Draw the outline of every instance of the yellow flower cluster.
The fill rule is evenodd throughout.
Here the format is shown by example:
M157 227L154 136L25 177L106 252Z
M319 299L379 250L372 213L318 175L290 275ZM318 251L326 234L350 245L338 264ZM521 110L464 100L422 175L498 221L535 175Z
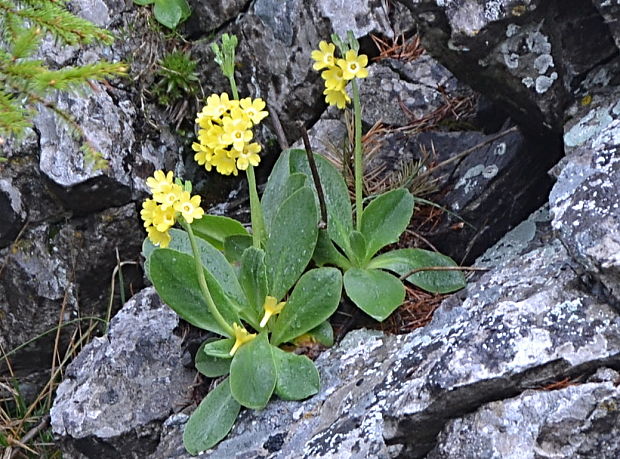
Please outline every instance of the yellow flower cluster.
M194 159L208 171L215 167L218 172L224 175L238 175L238 170L246 170L250 165L255 166L259 165L261 148L258 143L252 142L253 135L251 128L261 122L268 114L264 109L266 104L262 99L245 98L240 100L230 100L226 92L220 95L214 94L207 98L207 104L197 116L196 121L200 128L198 134L198 142L194 142L192 147L195 152Z
M169 245L171 237L168 231L175 223L179 212L189 225L196 219L201 219L205 212L200 206L200 196L191 196L189 192L184 190L182 186L173 182L173 172L169 171L166 175L163 171L157 170L154 175L146 180L154 198L145 200L142 207L141 214L149 238L154 245L164 247Z
M319 50L312 51L311 56L315 62L313 66L316 71L326 69L320 74L325 81L325 88L324 93L326 104L335 105L340 109L344 109L351 100L345 89L348 82L354 78L365 78L369 75L366 67L368 63L368 59L366 55L358 55L356 50L351 50L347 51L343 59L336 59L334 55L335 49L335 45L322 40L319 44Z

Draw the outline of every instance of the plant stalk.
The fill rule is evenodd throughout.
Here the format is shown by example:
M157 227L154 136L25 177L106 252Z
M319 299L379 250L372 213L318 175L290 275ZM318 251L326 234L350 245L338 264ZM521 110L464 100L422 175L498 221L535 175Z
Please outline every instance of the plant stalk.
M253 245L256 249L261 247L261 241L265 239L264 230L264 219L260 201L258 195L254 170L253 166L249 165L246 171L248 182L250 202L250 206L252 230Z
M361 106L358 86L355 77L352 81L354 112L355 134L354 166L355 186L356 227L357 231L361 231L363 207L363 179L364 167L362 153L362 121Z
M250 164L246 170L248 180L250 203L253 245L256 249L261 247L261 242L264 238L264 220L260 200L259 200L254 171L254 167ZM228 78L233 96L234 100L239 100L238 92L233 72Z
M233 95L233 99L238 100L239 100L239 96L236 83L234 76L234 71L232 75L228 77L231 89L232 95Z
M201 291L209 309L209 311L214 317L220 327L231 337L235 336L233 328L226 321L217 308L208 288L205 278L197 243L191 226L180 215L179 222L188 234L195 262L195 266L199 284Z

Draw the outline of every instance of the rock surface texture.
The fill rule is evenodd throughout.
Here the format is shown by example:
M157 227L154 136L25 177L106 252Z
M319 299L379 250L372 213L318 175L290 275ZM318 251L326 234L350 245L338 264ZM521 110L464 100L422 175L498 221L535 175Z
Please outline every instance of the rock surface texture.
M423 43L427 50L464 82L507 107L512 117L534 132L542 133L547 130L561 133L563 124L563 112L570 100L570 85L595 65L604 61L618 52L603 16L599 14L591 0L558 0L548 1L534 0L518 3L507 0L480 0L472 2L461 2L449 0L399 0L412 12L422 32Z
M65 446L66 457L92 457L105 458L147 456L155 449L159 439L160 422L188 401L189 389L195 374L182 366L182 337L175 334L179 321L175 313L163 304L152 288L148 288L133 297L112 321L107 335L90 342L68 368L64 381L57 389L56 399L51 415L54 432L62 437L71 439ZM140 406L140 410L133 410L134 406Z
M427 52L415 61L383 55L370 66L370 76L362 85L365 130L381 120L391 131L382 138L374 157L387 177L432 151L433 163L449 162L431 175L444 189L439 204L467 221L444 219L439 238L452 256L474 258L511 230L476 262L491 271L473 278L467 289L443 301L430 324L406 335L392 336L369 330L355 330L316 359L323 383L319 394L303 402L274 401L263 411L244 410L229 436L201 458L388 458L619 457L620 263L620 78L618 2L591 0L471 0L404 0L389 9L384 1L356 0L341 8L338 2L315 0L192 1L195 15L180 30L193 42L170 42L148 24L149 9L118 0L79 0L74 10L123 36L112 47L68 48L59 52L52 41L46 42L40 56L52 65L132 57L133 79L93 85L93 92L60 97L56 103L70 111L108 162L107 169L88 165L67 128L43 111L22 143L6 142L0 169L0 346L8 351L60 323L106 312L112 273L119 260L138 260L143 235L137 210L146 193L145 178L162 167L195 182L200 190L228 190L238 183L214 178L193 166L191 148L179 131L190 132L198 101L191 96L172 107L161 107L149 96L159 58L177 45L199 60L201 94L226 91L226 82L216 69L209 43L226 31L239 35L238 80L241 96L263 97L281 120L289 143L298 139L298 120L313 125L312 144L319 151L346 144L347 128L333 108L326 110L320 73L313 71L309 52L332 33L352 29L367 54L378 56L369 34L389 40L417 28ZM195 371L187 366L193 345L178 317L148 288L137 293L111 321L108 334L89 343L66 371L51 413L52 427L67 458L189 458L182 445L182 431L194 404ZM52 335L21 350L13 359L22 390L33 396L37 389L36 372L51 361ZM273 126L266 120L257 136L267 146L274 141ZM141 272L129 283L142 289ZM446 129L429 133L430 125Z

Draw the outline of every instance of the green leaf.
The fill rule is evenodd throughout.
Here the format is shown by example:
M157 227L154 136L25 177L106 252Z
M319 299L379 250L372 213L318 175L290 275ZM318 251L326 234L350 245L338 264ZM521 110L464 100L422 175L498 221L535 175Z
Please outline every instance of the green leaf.
M367 245L366 240L364 236L361 232L355 231L350 232L350 243L351 251L350 258L354 260L356 264L356 266L360 267L364 265L367 251Z
M148 5L154 3L155 0L133 0L133 3L138 5L145 6L143 5Z
M309 271L302 276L293 290L288 301L283 310L279 315L273 329L271 339L272 344L276 346L282 343L291 341L318 326L332 315L338 307L342 290L342 277L340 271L334 268L317 268Z
M234 264L240 264L244 251L253 244L252 237L249 235L233 235L226 238L224 242L224 254L229 263Z
M401 234L405 231L412 217L414 200L410 192L404 189L396 189L383 194L374 199L364 210L362 216L362 226L361 231L365 236L367 244L367 259L371 257L379 250L383 247L391 243L397 242Z
M232 359L230 352L235 343L235 338L229 338L227 339L219 339L213 340L207 343L202 347L204 354L208 356L213 357L220 359Z
M320 229L313 257L314 262L319 266L323 266L329 264L337 266L344 270L351 268L351 262L343 255L339 251L334 245L326 230Z
M344 278L344 284L345 290L350 299L361 309L377 321L382 321L388 317L397 307L403 303L405 296L405 290L401 281L393 275L379 270L352 268L345 273Z
M234 235L248 235L248 233L241 223L234 219L222 216L210 215L205 214L201 219L195 220L191 225L195 235L207 241L221 252L224 248L224 242L227 237Z
M199 238L198 237L197 242L202 264L208 272L207 280L208 284L211 276L218 282L228 298L234 302L236 310L244 309L248 306L246 297L238 281L237 277L233 268L223 254L209 243ZM170 233L172 238L168 248L189 255L193 257L193 253L189 239L189 237L185 231L171 228ZM145 240L143 247L143 252L147 258L154 248L150 243ZM145 263L145 269L148 275L150 263Z
M182 13L180 22L184 22L191 14L191 9L187 1L188 0L176 0L178 3L181 9Z
M205 397L198 407L191 415L185 427L183 435L183 442L186 449L189 453L195 455L202 451L212 448L228 434L232 428L240 411L240 404L232 397L230 388L229 379L225 379Z
M205 345L216 340L212 338L203 342L196 353L195 362L195 366L198 371L205 376L212 378L220 377L229 373L232 359L228 355L228 358L218 358L207 355L204 351Z
M370 261L369 267L390 270L402 276L416 269L428 267L435 267L446 266L450 267L458 265L451 258L440 253L421 249L415 249L411 248L391 251L380 255ZM461 289L466 286L466 280L464 274L460 271L421 271L408 277L406 280L419 287L427 291L434 293L450 293Z
M289 162L290 150L286 150L281 152L276 162L273 167L266 184L261 200L263 210L266 223L271 220L277 211L280 204L286 197L284 191L287 181L291 174Z
M248 247L245 251L242 258L239 274L239 281L245 293L249 303L256 318L256 323L259 322L263 314L263 307L268 288L267 281L267 272L265 262L265 254L263 250L252 247Z
M348 189L340 171L331 163L321 155L315 154L314 156L325 197L325 201L328 215L328 232L331 238L344 250L346 250L349 242L349 234L353 230L352 211ZM305 173L309 178L310 185L315 192L318 207L318 198L307 159L305 150L292 150L290 159L291 167L291 171Z
M276 395L284 400L301 400L317 393L320 387L320 377L317 369L315 365L308 357L286 352L276 347L272 348L277 370L277 381L275 389Z
M273 168L269 177L261 199L262 208L267 231L269 232L271 228L271 223L282 203L297 189L303 185L303 183L297 188L294 186L299 184L299 179L289 180L291 174L289 162L290 150L286 150L281 153Z
M269 343L266 333L261 333L256 338L240 347L233 357L230 370L230 384L233 397L243 406L254 409L261 409L266 406L276 386L277 372L272 352L272 347Z
M334 334L333 329L329 321L327 320L316 327L299 337L294 340L294 344L301 344L308 338L312 341L316 342L324 346L329 347L334 344Z
M185 11L182 4L185 0L154 0L153 14L157 21L168 28L173 29L181 22Z
M195 266L194 258L186 254L170 249L164 249L158 248L151 253L149 259L151 279L162 300L183 318L194 326L226 336L228 335L217 323L209 311L205 300L199 287ZM216 279L211 278L211 284L208 280L210 292L220 312L229 323L238 322L238 317ZM205 277L209 274L205 269Z
M279 302L304 271L313 254L318 235L317 220L317 213L313 194L310 188L304 187L294 193L284 201L273 220L273 226L266 245L265 261L267 268L268 282L270 293Z

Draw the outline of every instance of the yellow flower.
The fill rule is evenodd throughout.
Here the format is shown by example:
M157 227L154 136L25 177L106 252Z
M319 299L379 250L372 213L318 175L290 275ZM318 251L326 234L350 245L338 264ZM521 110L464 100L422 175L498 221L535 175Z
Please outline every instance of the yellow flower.
M222 93L221 96L213 94L207 98L207 105L203 108L202 112L203 116L207 116L213 119L221 117L231 106L231 102L227 93Z
M240 107L245 113L249 118L254 125L259 124L264 118L268 116L268 112L263 110L266 105L264 101L260 98L258 98L253 100L249 97L240 100Z
M336 105L340 109L344 109L349 102L350 102L350 98L347 93L343 90L335 90L327 89L322 93L326 96L325 99L326 103L332 105Z
M173 207L175 203L179 200L183 189L180 185L176 184L171 184L168 188L163 191L159 193L154 193L153 198L154 196L155 201L161 204L162 210L166 210L169 208Z
M239 118L233 118L227 117L223 119L223 126L224 132L221 137L221 139L224 145L232 145L233 149L240 151L243 151L245 143L253 139L253 134L251 130L247 129L248 125L245 119Z
M147 228L148 237L155 246L159 246L163 248L167 248L171 240L171 237L168 231L158 231L155 227L151 226Z
M334 57L335 45L331 43L328 44L326 41L321 41L319 44L319 50L314 50L311 54L311 58L316 61L313 66L314 70L319 70L330 67L334 65Z
M209 171L212 169L211 160L213 155L213 151L204 145L195 142L192 144L192 148L195 152L194 158L199 165L204 165L206 170Z
M333 90L343 90L347 82L344 78L342 69L339 67L333 67L324 71L321 75L325 82L326 89Z
M175 211L173 207L169 207L165 209L159 205L153 212L153 225L158 231L163 232L167 231L171 227L175 224Z
M359 78L364 78L368 76L368 70L365 68L368 63L368 59L366 55L357 56L357 51L353 50L350 50L346 52L345 59L338 59L337 64L343 71L343 76L345 80L350 80L356 77Z
M235 343L231 349L229 355L233 356L240 347L245 344L253 340L256 336L256 334L252 334L247 331L244 327L234 323L233 328L235 336Z
M196 118L195 121L200 127L204 129L208 129L212 123L212 118L205 111L206 107L203 107L202 111L198 113Z
M275 297L270 296L266 296L264 304L264 308L265 312L263 317L260 323L261 328L265 327L269 319L272 315L279 314L283 309L287 302L282 302L278 303Z
M150 189L152 194L166 192L173 183L173 172L169 171L166 175L162 170L158 170L154 173L153 177L149 177L146 182Z
M174 210L181 213L181 214L188 224L192 223L194 219L200 219L204 214L204 210L200 206L201 197L197 195L192 197L189 192L183 191L180 196L179 200L174 206Z
M140 213L141 217L144 221L144 227L146 228L153 225L153 220L156 213L159 208L158 204L152 199L148 199L143 202L142 209Z
M224 145L222 138L224 131L222 127L217 125L213 125L207 130L200 129L198 134L198 138L201 144L205 145L209 148L214 149Z
M238 169L242 170L246 170L249 165L256 166L260 163L260 157L258 154L261 150L261 146L257 143L251 143L245 145L243 152L238 155L236 164Z
M228 151L223 148L219 148L214 151L214 154L211 160L211 164L216 168L217 172L223 175L228 175L232 174L237 177L238 171L236 166L236 162L234 158L229 157Z

